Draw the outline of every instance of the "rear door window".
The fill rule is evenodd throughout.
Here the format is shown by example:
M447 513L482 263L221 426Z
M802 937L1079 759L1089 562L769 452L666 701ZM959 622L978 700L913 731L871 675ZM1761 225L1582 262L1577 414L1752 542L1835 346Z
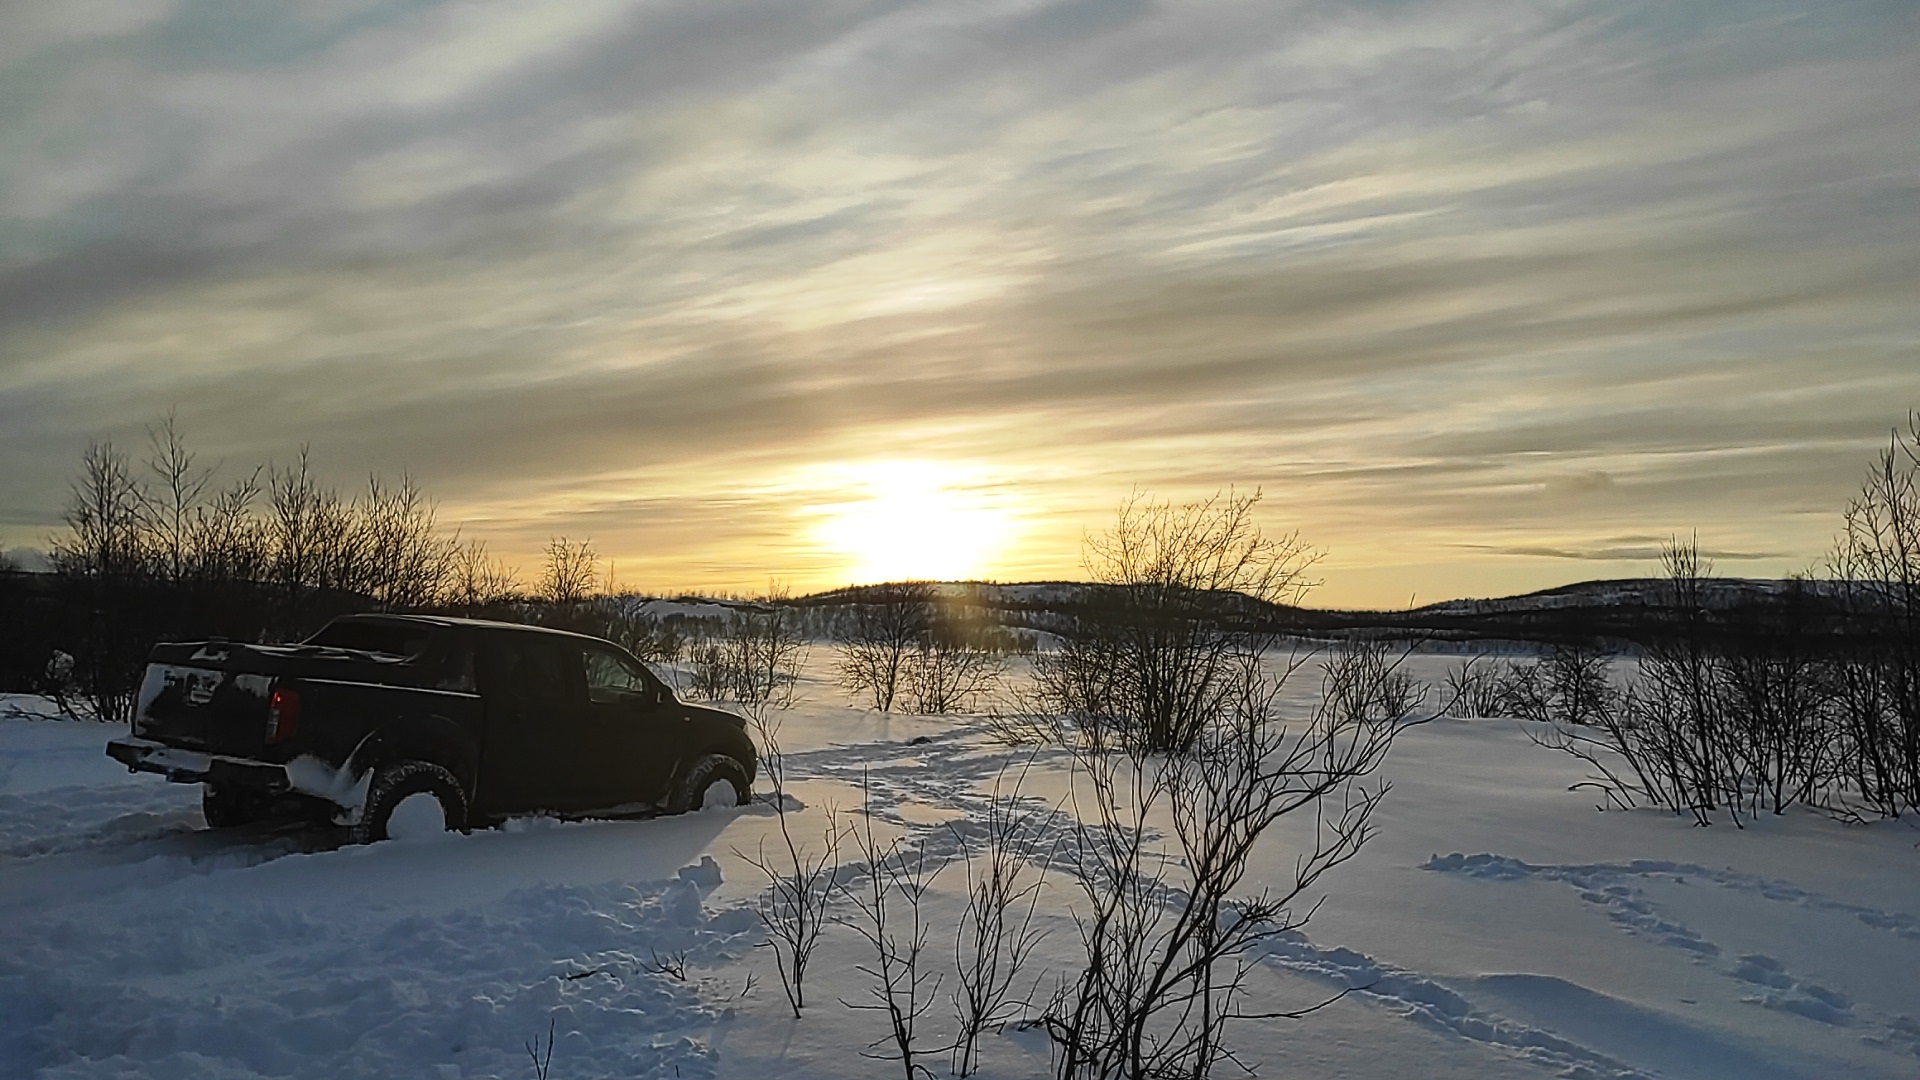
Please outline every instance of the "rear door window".
M575 657L561 642L545 640L531 634L516 635L503 643L499 676L502 690L507 696L525 704L562 704L575 700L579 673Z

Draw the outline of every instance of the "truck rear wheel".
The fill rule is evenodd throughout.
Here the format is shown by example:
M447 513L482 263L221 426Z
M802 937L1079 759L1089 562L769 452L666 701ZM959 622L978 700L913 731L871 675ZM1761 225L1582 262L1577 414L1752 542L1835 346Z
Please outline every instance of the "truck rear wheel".
M202 803L203 815L209 827L219 829L240 827L261 820L266 814L270 799L261 793L244 788L235 788L202 783Z
M668 804L669 812L680 813L704 809L746 805L752 798L744 767L731 757L723 754L710 754L695 760L683 775Z
M370 784L365 804L350 833L355 843L370 843L393 838L414 838L420 835L466 829L468 809L466 796L456 777L443 767L425 761L406 761L378 767Z

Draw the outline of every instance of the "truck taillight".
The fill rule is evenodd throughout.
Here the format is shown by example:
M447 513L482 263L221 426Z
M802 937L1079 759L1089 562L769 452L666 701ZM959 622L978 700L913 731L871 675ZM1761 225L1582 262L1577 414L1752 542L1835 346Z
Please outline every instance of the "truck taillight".
M291 738L298 729L300 710L299 696L294 689L283 687L276 687L271 694L267 735L267 743L278 743Z

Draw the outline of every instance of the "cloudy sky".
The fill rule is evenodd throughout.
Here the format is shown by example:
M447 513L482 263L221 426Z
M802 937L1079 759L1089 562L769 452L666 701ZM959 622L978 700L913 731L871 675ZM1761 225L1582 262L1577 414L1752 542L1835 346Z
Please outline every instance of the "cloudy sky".
M1081 540L1134 487L1180 499L1229 485L1264 489L1267 521L1327 549L1320 603L1392 605L1644 572L1660 539L1695 530L1726 573L1785 573L1818 560L1865 462L1920 397L1920 5L1887 2L1300 2L571 0L567 4L19 0L0 6L0 546L41 545L58 521L67 474L90 438L137 446L169 407L209 461L285 461L302 443L344 488L371 470L416 477L463 532L528 561L551 534L590 537L629 586L747 589L897 575L1077 575Z

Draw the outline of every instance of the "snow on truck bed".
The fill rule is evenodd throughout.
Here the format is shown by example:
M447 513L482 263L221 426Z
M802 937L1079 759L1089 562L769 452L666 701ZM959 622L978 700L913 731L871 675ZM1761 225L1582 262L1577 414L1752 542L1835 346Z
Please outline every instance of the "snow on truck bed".
M830 927L815 961L805 1018L791 1020L751 909L760 881L745 859L775 828L769 806L628 823L526 820L466 836L347 849L325 833L214 835L200 825L197 788L127 774L101 753L111 729L72 721L0 718L0 1077L533 1077L525 1045L554 1031L553 1077L886 1077L899 1065L860 1056L884 1031L880 1015L846 1008L867 994L858 937ZM1305 1020L1245 1023L1232 1041L1262 1077L1910 1078L1920 1074L1920 835L1905 822L1852 828L1803 812L1746 829L1699 829L1659 812L1601 813L1568 788L1579 769L1529 742L1517 722L1440 720L1410 731L1395 748L1378 839L1327 880L1331 898L1304 933L1267 950L1254 985L1272 1007L1294 1007L1360 988ZM885 717L837 707L838 693L816 681L784 726L799 836L820 835L827 805L855 806L864 780L896 829L918 834L936 858L956 850L946 823L964 818L1002 767L1025 756L984 741L966 719ZM1045 1076L1047 1047L1032 1032L988 1037L984 1076ZM937 882L932 925L954 926L959 875ZM1073 929L1058 913L1043 952L1067 957ZM1027 793L1059 789L1059 769L1042 758ZM945 1008L923 1020L939 1042ZM1267 855L1276 872L1289 858L1280 842ZM684 954L685 978L657 969Z

